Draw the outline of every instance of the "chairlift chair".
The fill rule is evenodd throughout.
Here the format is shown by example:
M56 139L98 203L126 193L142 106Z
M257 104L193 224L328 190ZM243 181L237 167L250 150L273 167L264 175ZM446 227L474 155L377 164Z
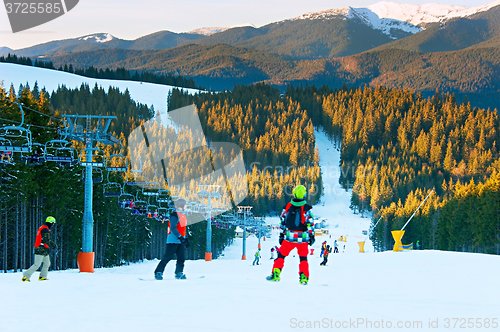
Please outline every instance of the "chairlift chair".
M0 138L3 138L5 140L0 140L0 151L20 152L24 152L26 153L31 151L31 147L32 141L31 132L29 129L19 126L4 126L0 128Z
M44 160L56 162L60 164L68 164L73 165L78 162L78 155L77 150L73 148L72 143L66 140L56 139L55 140L51 140L45 143L44 152Z
M106 170L109 171L122 172L126 172L128 169L128 159L126 156L122 155L114 154L116 155L111 155L106 158Z
M159 203L171 203L172 201L172 199L170 197L170 192L167 190L159 190L157 193L156 201Z
M126 173L126 177L125 182L127 185L134 186L143 186L146 184L146 180L144 171L140 170L131 170Z
M22 152L21 155L21 161L30 166L35 166L42 165L45 160L44 156L45 154L45 145L40 143L32 143L31 148L31 152Z
M106 163L106 161L105 152L101 149L96 148L92 148L91 151L91 155L90 159L87 155L87 149L82 149L80 153L80 165L83 166L101 167L105 167Z

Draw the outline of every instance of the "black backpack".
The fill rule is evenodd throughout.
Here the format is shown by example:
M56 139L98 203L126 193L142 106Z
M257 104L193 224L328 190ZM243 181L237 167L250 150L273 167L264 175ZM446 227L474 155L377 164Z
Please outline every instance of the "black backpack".
M285 225L287 229L292 230L299 231L303 231L307 230L307 228L303 221L304 212L303 211L303 206L299 207L294 206L289 203L289 206L287 206L285 218Z

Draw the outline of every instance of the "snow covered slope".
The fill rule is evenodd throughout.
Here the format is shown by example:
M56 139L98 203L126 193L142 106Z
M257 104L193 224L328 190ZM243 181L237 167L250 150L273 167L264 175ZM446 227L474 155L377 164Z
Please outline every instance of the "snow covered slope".
M20 84L26 85L27 83L32 88L36 81L40 89L45 88L49 92L57 90L58 86L64 85L68 88L79 88L82 83L88 84L91 88L96 84L107 90L110 86L119 88L122 93L128 88L131 98L135 101L149 106L153 105L156 111L166 112L167 108L167 98L168 92L174 87L165 85L128 81L97 79L89 78L69 73L48 69L5 63L0 63L0 80L8 90L11 84L18 90ZM191 92L198 92L198 90L192 89L184 89Z
M110 332L174 331L183 332L199 331L256 332L296 331L315 324L317 330L355 330L378 331L401 326L408 331L449 331L455 322L451 318L473 318L474 324L488 320L490 325L500 311L498 276L500 272L500 256L434 251L393 252L358 254L331 254L327 267L321 267L317 249L310 258L310 284L304 287L298 283L298 258L293 251L286 261L280 282L272 283L265 280L272 267L268 248L278 243L276 233L272 238L262 242L262 265L252 267L251 260L241 261L241 238L226 251L226 258L212 261L187 261L185 269L188 279L180 281L173 278L175 262L170 262L166 269L163 281L153 281L153 272L158 261L148 261L128 266L97 270L94 274L80 273L76 270L49 272L48 281L38 282L36 272L31 283L21 283L21 273L0 274L0 314L1 330L8 332L31 332L43 322L53 332ZM247 239L247 255L251 258L257 247L257 239L252 236ZM439 328L429 328L430 323Z

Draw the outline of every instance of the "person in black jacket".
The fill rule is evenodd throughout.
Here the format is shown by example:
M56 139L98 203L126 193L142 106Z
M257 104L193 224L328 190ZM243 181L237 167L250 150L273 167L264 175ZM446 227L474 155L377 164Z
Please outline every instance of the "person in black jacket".
M183 273L185 258L185 248L189 248L189 242L187 238L187 220L185 215L181 212L185 210L186 202L184 199L180 198L175 202L176 210L171 213L169 220L169 227L166 250L163 257L154 271L155 279L158 280L163 280L163 273L168 262L173 258L174 254L177 256L175 275L175 279L186 279L186 275Z
M54 225L56 221L54 217L50 216L46 218L45 223L38 229L35 241L35 250L34 248L35 256L35 262L28 270L24 271L22 279L23 282L29 282L32 275L40 266L43 262L43 267L39 276L39 281L47 280L48 271L51 263L49 253L50 255L50 248L56 246L54 242L50 239L50 228Z

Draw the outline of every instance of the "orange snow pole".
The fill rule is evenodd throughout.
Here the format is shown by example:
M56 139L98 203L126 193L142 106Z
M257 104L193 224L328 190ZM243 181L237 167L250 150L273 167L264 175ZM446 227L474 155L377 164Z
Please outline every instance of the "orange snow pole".
M89 273L94 273L94 252L85 253L81 252L80 251L77 258L77 262L80 272Z
M210 252L206 252L205 255L205 261L211 261L212 259L212 253Z
M395 241L394 248L393 246L393 251L397 252L400 251L400 246L402 246L402 244L401 240L403 236L405 231L403 230L399 230L394 231L391 231L393 237Z
M246 260L246 255L242 255L242 260Z

